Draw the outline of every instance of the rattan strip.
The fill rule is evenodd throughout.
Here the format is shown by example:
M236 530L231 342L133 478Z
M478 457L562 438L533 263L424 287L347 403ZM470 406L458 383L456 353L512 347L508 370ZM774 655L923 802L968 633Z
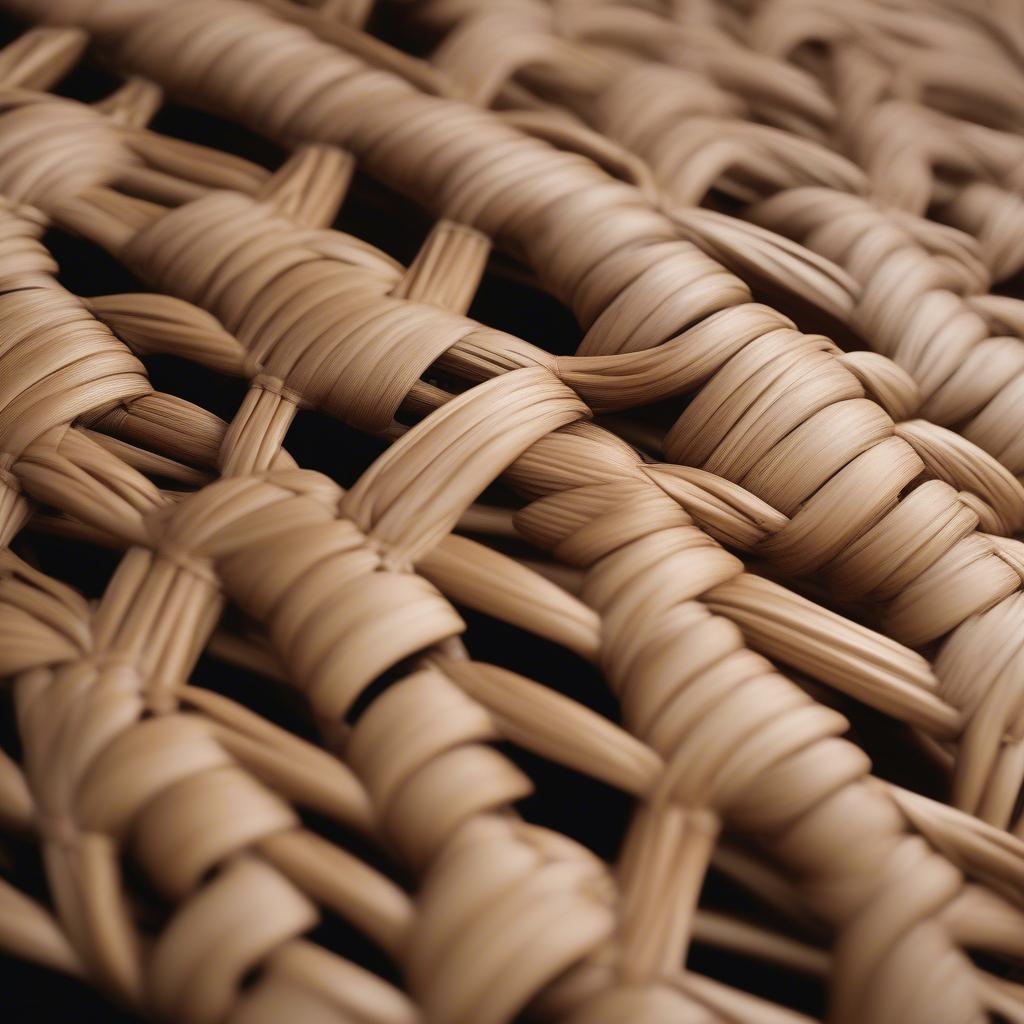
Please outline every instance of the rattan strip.
M1024 266L1019 96L1024 95L1024 76L1012 41L1021 37L1014 6L957 12L944 5L862 3L834 6L788 0L759 4L742 20L731 18L728 5L685 4L662 13L620 0L592 5L550 4L542 0L520 0L504 4L416 5L416 16L449 32L435 59L468 98L481 103L525 104L572 121L546 104L557 103L643 159L666 204L698 244L756 274L768 262L787 287L852 328L875 350L892 357L920 385L921 416L956 429L1000 460L1017 477L1024 471L1021 389L1024 385L1023 307L1019 299L990 292L991 283L1012 276ZM728 197L750 221L788 235L846 271L849 276L782 245L691 209L713 190ZM806 68L782 61L803 56L814 43L826 48L827 58ZM975 238L923 217L930 210Z
M978 487L999 473L978 449L919 421L906 430L864 397L865 389L899 414L912 405L913 387L892 365L841 353L824 339L800 335L783 316L750 304L747 286L680 235L679 227L633 188L569 153L560 152L468 107L419 93L405 83L257 9L227 3L182 4L165 11L135 5L111 26L91 16L127 67L143 67L173 92L187 96L201 85L202 101L272 136L345 142L369 170L433 206L441 214L495 237L531 263L544 283L571 306L588 329L583 363L556 361L557 372L596 412L705 386L665 440L666 455L745 485L770 500L789 521L757 546L783 573L823 572L842 597L874 603L892 634L917 646L948 635L936 665L941 694L967 715L972 757L957 759L956 803L1002 825L1012 824L1014 800L1024 769L1016 737L1017 696L1007 700L996 678L1016 679L1022 660L1016 648L980 675L975 669L998 636L1018 635L1020 563L1017 543L972 529L981 520L987 532L998 526L995 489ZM98 238L149 280L194 299L172 263L146 266L146 249L162 234L114 227L103 200L82 196L63 205L64 219ZM180 222L216 221L212 203L176 213ZM501 355L483 374L534 361ZM264 76L239 77L235 65L265 68ZM939 482L909 487L924 472L939 475ZM198 45L208 37L220 48ZM238 312L219 310L230 322Z
M761 545L791 520L715 477L647 466L610 434L574 423L591 408L631 407L652 391L620 391L622 372L671 376L662 393L676 395L707 378L686 352L676 366L621 357L555 360L517 340L406 298L465 308L480 270L481 236L441 223L408 276L363 245L306 226L329 219L333 199L322 197L347 161L320 146L304 148L258 201L209 189L179 208L162 209L159 180L128 166L159 159L150 137L125 139L80 112L83 153L104 152L95 165L81 159L38 195L4 191L106 245L145 278L178 298L89 303L136 346L180 345L187 326L194 350L253 381L249 397L219 448L224 480L169 508L143 477L79 444L52 456L48 421L11 462L20 487L133 547L87 629L102 635L100 673L130 664L149 712L178 729L176 688L210 631L219 587L264 622L289 674L330 724L387 662L425 650L424 665L363 717L345 747L392 844L425 873L424 894L404 963L428 1020L502 1020L571 962L581 966L546 998L566 1020L660 1019L657 1013L744 1020L770 1013L678 974L699 879L720 817L757 834L809 884L808 898L843 934L832 965L835 1019L971 1019L996 997L963 959L955 971L941 943L974 894L921 842L900 836L903 817L887 793L862 781L867 765L855 749L832 738L842 720L810 702L743 647L732 616L757 637L758 608L793 617L805 629L827 613L739 572L739 564L696 530L679 506L700 508L714 529L742 545ZM600 615L599 656L640 745L497 670L467 662L455 639L462 625L413 564L444 589L466 587L470 557L443 539L481 488L511 463L508 476L539 499L518 517L524 534L585 571L583 597ZM480 742L502 734L612 778L642 800L616 881L579 848L522 831L504 809L524 783ZM192 986L174 973L174 952L144 965L160 978L150 1008L187 1019L222 1019L233 1003L225 981L258 960L268 969L258 990L232 1009L232 1019L263 1019L297 999L337 1000L342 967L275 933L211 966ZM321 478L274 467L295 404L316 405L365 429L386 430L403 402L443 407L402 438L347 496ZM828 624L849 631L853 661L873 642L907 666L888 675L879 697L946 737L960 729L959 713L914 695L924 663L832 616ZM253 875L234 838L224 840L234 866L185 902L175 918L197 925L207 905L240 905L279 885L279 875ZM593 619L517 568L494 563L510 591L484 598L514 617L516 583L559 603L583 650L593 643ZM415 384L420 372L436 360L467 381L499 376L454 401ZM128 984L122 947L103 946L71 925L109 983ZM157 864L139 854L179 899L211 865ZM495 902L496 867L524 846L540 858ZM384 764L379 752L423 716L425 747ZM73 666L97 661L86 644L49 680L54 694L82 686ZM799 650L789 657L841 679L850 664ZM884 393L885 365L854 360L869 385ZM431 739L437 710L453 700L449 733ZM786 641L762 627L771 653L785 660ZM491 941L514 911L519 924L505 944ZM164 611L145 628L130 615L146 606ZM126 170L145 203L120 197ZM56 427L88 412L63 404ZM472 795L458 784L462 770L481 782ZM869 697L880 688L866 673L858 692ZM143 829L159 845L161 815ZM925 967L940 958L946 987ZM61 848L80 840L55 826ZM471 900L465 879L478 877L481 890ZM380 332L396 350L374 351ZM296 903L295 932L309 925ZM105 485L123 504L100 501ZM333 344L315 348L329 324ZM665 857L670 876L650 870ZM82 464L101 487L80 479Z

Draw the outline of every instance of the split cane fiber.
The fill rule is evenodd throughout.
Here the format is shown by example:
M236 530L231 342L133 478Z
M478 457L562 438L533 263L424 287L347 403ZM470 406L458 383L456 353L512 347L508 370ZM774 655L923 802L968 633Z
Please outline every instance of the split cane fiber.
M11 745L1 755L0 948L82 981L133 1018L199 1024L491 1024L527 1020L591 1024L930 1024L1024 1020L1024 582L1023 306L1011 280L1021 269L1024 22L1015 3L597 2L430 0L424 4L269 0L1 0L16 29L0 55L0 654ZM300 432L313 423L344 478L302 466ZM116 287L77 295L69 262L105 259ZM64 553L106 551L111 573L88 592ZM517 334L499 298L558 313ZM360 235L384 223L412 256L401 261ZM213 116L191 142L166 127ZM84 95L97 67L111 79L102 96ZM204 393L168 364L219 382Z

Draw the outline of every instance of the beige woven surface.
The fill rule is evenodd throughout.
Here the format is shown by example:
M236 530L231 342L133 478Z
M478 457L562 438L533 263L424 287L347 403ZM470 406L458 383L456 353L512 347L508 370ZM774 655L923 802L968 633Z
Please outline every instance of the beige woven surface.
M560 3L466 0L384 6L370 26L414 55L361 30L370 4L224 0L2 0L26 27L0 54L0 655L18 741L0 760L0 823L40 854L46 890L0 878L0 947L83 979L139 1016L184 1023L496 1024L520 1018L587 1024L797 1024L816 1011L788 994L801 975L820 979L835 1024L951 1024L1024 1019L1024 816L1024 549L1022 304L1011 279L1020 269L1024 16L1018 3ZM634 807L612 863L529 813L529 794L553 777L525 770L518 749L622 791ZM409 266L334 226L356 169L427 210L433 225ZM575 315L584 335L575 355L555 336L532 343L466 315L483 282L502 272L551 295ZM288 454L288 431L301 410L317 410L389 445L348 490ZM477 656L470 612L540 637L590 664L614 715L495 646ZM146 127L168 101L210 111L274 141L287 155L275 169ZM246 384L230 422L150 383L147 364L170 354ZM51 239L66 233L132 272L140 290L79 298L58 281ZM114 574L94 602L31 561L52 534L118 551ZM307 734L195 678L203 651L298 696ZM87 50L121 84L94 104L52 93ZM712 977L692 967L695 944L766 962L769 987L740 961ZM749 913L717 907L704 886L709 871L748 894ZM330 941L317 922L342 919L360 935L356 950ZM895 744L897 769L873 776L871 755Z

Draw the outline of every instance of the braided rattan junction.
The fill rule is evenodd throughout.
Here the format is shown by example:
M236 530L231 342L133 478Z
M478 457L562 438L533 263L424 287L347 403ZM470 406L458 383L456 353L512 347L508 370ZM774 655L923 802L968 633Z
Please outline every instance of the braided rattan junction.
M43 891L0 879L0 946L82 979L139 1017L193 1024L347 1021L383 1024L807 1022L816 1011L785 997L792 974L822 980L827 1020L841 1024L1024 1021L1018 967L1024 957L1024 545L1020 300L991 288L1019 271L1021 13L1014 4L857 4L841 16L822 4L443 2L383 5L371 25L389 37L430 40L415 57L362 30L369 4L225 0L3 0L22 27L0 55L0 666L8 685L17 750L0 757L0 820L15 842L39 849ZM535 785L518 750L625 793L633 810L612 862L527 813ZM569 355L467 316L484 280L502 268L563 303L584 331ZM511 651L476 655L472 615L500 621L588 662L616 708L610 717L512 667ZM357 168L435 218L408 266L334 224ZM289 428L309 409L387 441L387 448L347 489L288 454ZM211 112L275 142L287 155L273 168L147 127L168 100ZM192 678L204 650L294 696L310 727L304 734ZM165 355L190 361L246 387L230 422L151 383L147 363ZM107 254L139 282L139 290L81 297L65 286L50 248L59 233ZM112 576L93 601L29 558L53 534L117 552ZM943 780L928 794L871 773L871 736L852 741L841 709L894 732L904 759ZM766 961L778 981L770 996L741 975L713 978L689 965L695 942ZM121 83L93 104L59 85L86 53ZM707 872L729 877L762 911L757 921L704 905ZM331 943L317 922L342 919L373 957ZM961 47L962 74L940 59Z

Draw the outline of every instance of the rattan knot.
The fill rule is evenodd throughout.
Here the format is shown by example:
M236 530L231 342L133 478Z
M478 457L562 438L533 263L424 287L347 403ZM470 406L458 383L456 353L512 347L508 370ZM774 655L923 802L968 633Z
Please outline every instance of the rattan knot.
M0 105L0 191L10 200L49 211L63 200L76 196L91 186L108 181L127 168L141 162L125 143L123 130L113 120L86 106L41 94L20 93Z
M394 547L385 539L371 535L365 538L364 542L367 549L375 553L379 560L377 571L389 573L408 573L414 571L413 563L399 552L395 551Z
M306 404L300 394L289 387L283 379L269 374L260 370L250 378L252 386L277 396L298 408L302 408ZM250 356L246 362L252 361L252 365L258 365Z
M82 844L82 832L78 825L72 817L66 814L55 814L47 812L37 805L34 817L37 830L47 843L69 851L75 850Z
M38 207L12 199L6 195L0 194L0 210L11 215L19 220L28 222L42 229L48 227L51 219Z
M18 457L5 452L0 452L0 483L8 490L15 493L21 493L22 486L17 476L12 472L12 468Z
M154 549L161 559L204 584L214 588L219 588L219 579L215 571L212 560L186 548L180 545L162 538L157 541Z

